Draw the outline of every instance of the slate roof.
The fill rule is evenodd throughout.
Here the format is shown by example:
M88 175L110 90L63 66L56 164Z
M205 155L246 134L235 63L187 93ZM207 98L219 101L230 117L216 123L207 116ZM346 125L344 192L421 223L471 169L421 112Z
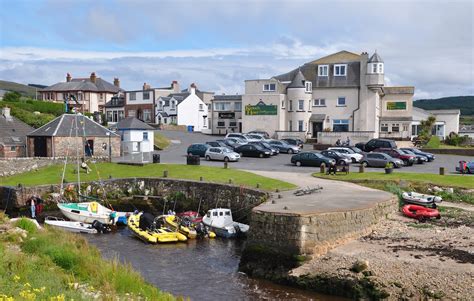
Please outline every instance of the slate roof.
M403 87L382 87L384 94L414 94L414 89L416 89L412 86L405 86Z
M309 63L310 64L316 65L323 64L346 63L351 62L360 61L360 55L344 50L343 50L336 53L320 58Z
M158 115L161 115L163 117L169 117L168 113L164 112L159 112Z
M35 129L20 120L12 116L7 119L2 115L0 113L0 144L7 145L24 145L26 142L26 137L28 133Z
M304 83L306 79L301 71L301 69L298 69L298 71L293 78L292 82L289 84L287 88L303 88L305 87Z
M96 78L95 84L88 78L75 78L68 82L63 82L57 83L46 88L40 91L84 91L103 92L107 92L116 93L122 90L111 83L104 80L100 78Z
M119 130L154 130L154 128L140 120L134 117L128 117L121 120L116 124L116 128Z
M371 57L368 62L369 63L383 63L383 61L381 57L376 53L378 52L375 52Z
M67 137L76 136L76 128L78 136L95 137L106 137L108 132L112 136L119 136L106 128L85 116L72 114L64 114L60 116L41 127L28 134L28 136Z
M106 102L105 107L108 108L124 107L125 105L125 97L123 96L113 96L110 101Z
M242 95L215 95L213 99L215 101L231 101L229 100L236 101L241 101L242 99Z

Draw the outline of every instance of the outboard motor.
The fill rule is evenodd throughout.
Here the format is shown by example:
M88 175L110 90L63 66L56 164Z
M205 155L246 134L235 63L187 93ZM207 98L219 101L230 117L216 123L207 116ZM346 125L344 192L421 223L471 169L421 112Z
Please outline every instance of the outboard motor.
M240 229L239 225L234 225L235 233L236 231L236 236L238 237L242 235L241 229Z
M92 227L98 231L98 233L105 233L109 232L109 228L105 225L97 220L94 220L92 224Z
M152 228L152 226L154 223L154 216L150 213L144 213L140 216L139 225L140 229L145 230Z

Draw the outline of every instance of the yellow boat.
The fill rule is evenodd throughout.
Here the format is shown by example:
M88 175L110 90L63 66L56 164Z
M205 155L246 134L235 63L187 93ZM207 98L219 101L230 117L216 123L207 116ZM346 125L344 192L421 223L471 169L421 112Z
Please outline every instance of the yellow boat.
M178 230L178 232L184 235L188 238L192 239L196 238L197 234L196 230L193 228L187 227L179 223L179 218L174 215L168 215L164 217L164 222L174 230Z
M146 242L153 243L166 243L182 241L186 241L187 239L185 236L178 232L172 231L166 228L160 228L153 230L155 231L149 230L144 230L139 227L140 215L141 217L142 213L130 215L127 224L130 230L138 237Z

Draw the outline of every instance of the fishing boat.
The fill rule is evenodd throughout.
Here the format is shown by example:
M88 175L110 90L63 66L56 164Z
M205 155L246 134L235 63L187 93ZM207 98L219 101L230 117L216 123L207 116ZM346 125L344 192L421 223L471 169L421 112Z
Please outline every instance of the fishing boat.
M203 217L203 224L208 227L220 237L229 238L245 235L249 229L249 225L244 224L233 221L231 211L230 209L222 208L215 208L217 209L212 209L207 212L206 216Z
M192 224L193 223L187 223L187 224L178 217L174 215L166 215L161 217L163 218L165 224L172 229L184 235L188 238L192 239L196 238L197 234L197 233Z
M436 203L438 203L442 202L442 198L439 196L430 195L417 193L415 192L403 192L402 195L402 200L406 203L414 204L424 206L431 206L434 208L436 207Z
M132 233L140 239L146 242L151 243L170 243L187 240L186 236L182 234L163 227L156 228L155 230L152 224L148 227L144 226L140 227L140 219L143 213L139 212L141 213L131 214L128 219L127 224L128 228L132 231Z
M45 224L71 232L79 233L96 234L98 233L97 229L96 229L90 224L81 222L67 221L64 220L56 217L52 217L48 216L45 220Z
M73 221L81 222L86 223L91 223L96 220L104 224L116 223L120 216L127 216L127 212L116 212L101 205L98 202L94 201L92 202L68 203L58 203L57 205L61 212L69 219Z

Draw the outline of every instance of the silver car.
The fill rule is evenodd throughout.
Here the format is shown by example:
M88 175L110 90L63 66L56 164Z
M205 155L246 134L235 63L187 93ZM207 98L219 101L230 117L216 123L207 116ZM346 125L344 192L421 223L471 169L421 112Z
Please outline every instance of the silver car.
M210 147L205 154L206 161L215 160L227 162L231 161L236 162L240 159L240 155L238 153L234 152L228 148L224 147Z

